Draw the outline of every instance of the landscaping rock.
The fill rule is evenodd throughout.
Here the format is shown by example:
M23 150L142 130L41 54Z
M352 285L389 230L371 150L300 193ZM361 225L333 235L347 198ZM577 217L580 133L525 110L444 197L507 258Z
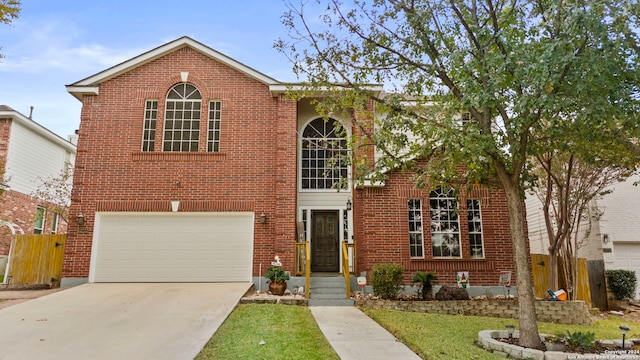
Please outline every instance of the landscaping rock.
M435 300L469 300L469 295L466 289L447 285L442 285L442 286L435 296Z

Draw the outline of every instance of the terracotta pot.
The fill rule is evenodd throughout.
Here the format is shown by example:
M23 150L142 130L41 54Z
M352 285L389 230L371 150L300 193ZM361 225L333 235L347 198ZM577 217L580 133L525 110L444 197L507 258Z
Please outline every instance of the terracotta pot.
M285 282L280 283L270 282L269 285L269 290L273 295L277 295L282 296L287 288L287 283Z

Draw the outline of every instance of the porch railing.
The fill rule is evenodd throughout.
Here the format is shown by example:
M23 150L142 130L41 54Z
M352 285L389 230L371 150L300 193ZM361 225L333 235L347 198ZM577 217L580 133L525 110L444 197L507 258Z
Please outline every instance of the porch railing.
M300 242L295 244L295 255L296 259L295 266L295 275L297 276L304 275L306 279L305 288L305 298L309 299L310 275L311 262L310 259L310 249L309 242L308 241L304 242Z
M348 300L351 294L350 283L350 276L353 272L354 275L356 271L356 249L355 244L351 244L343 241L342 246L342 272L345 279L346 291L346 296ZM351 249L351 255L352 263L350 267L349 260L349 249Z

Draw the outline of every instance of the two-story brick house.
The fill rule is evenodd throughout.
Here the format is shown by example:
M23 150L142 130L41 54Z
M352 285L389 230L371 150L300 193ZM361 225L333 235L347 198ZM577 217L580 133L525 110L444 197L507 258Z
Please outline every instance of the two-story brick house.
M310 99L290 100L284 92L295 85L280 82L185 36L68 86L68 91L83 102L71 212L82 224L72 221L63 268L63 284L90 282L156 282L257 281L277 255L287 270L293 270L297 223L304 223L304 236L310 241L312 271L340 274L340 241L357 244L356 265L357 273L368 272L378 263L398 263L405 267L407 280L417 270L435 271L442 283L455 283L456 271L470 271L471 285L497 285L500 270L514 270L505 196L500 190L481 188L455 193L444 188L415 189L407 174L390 170L386 182L337 191L333 188L339 179L350 176L350 166L329 160L347 152L345 137L334 131L333 121L338 121L352 134L354 130L350 119L336 118L326 121L316 113Z

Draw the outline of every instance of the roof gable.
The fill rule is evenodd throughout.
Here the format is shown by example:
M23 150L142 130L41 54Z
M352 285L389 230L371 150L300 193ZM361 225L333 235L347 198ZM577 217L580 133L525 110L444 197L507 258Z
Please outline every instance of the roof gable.
M112 67L67 86L67 91L80 100L83 94L92 94L97 95L99 85L104 82L164 56L185 47L189 47L226 65L268 86L279 85L284 84L256 70L233 59L207 46L188 37L185 36L178 39L158 47Z

